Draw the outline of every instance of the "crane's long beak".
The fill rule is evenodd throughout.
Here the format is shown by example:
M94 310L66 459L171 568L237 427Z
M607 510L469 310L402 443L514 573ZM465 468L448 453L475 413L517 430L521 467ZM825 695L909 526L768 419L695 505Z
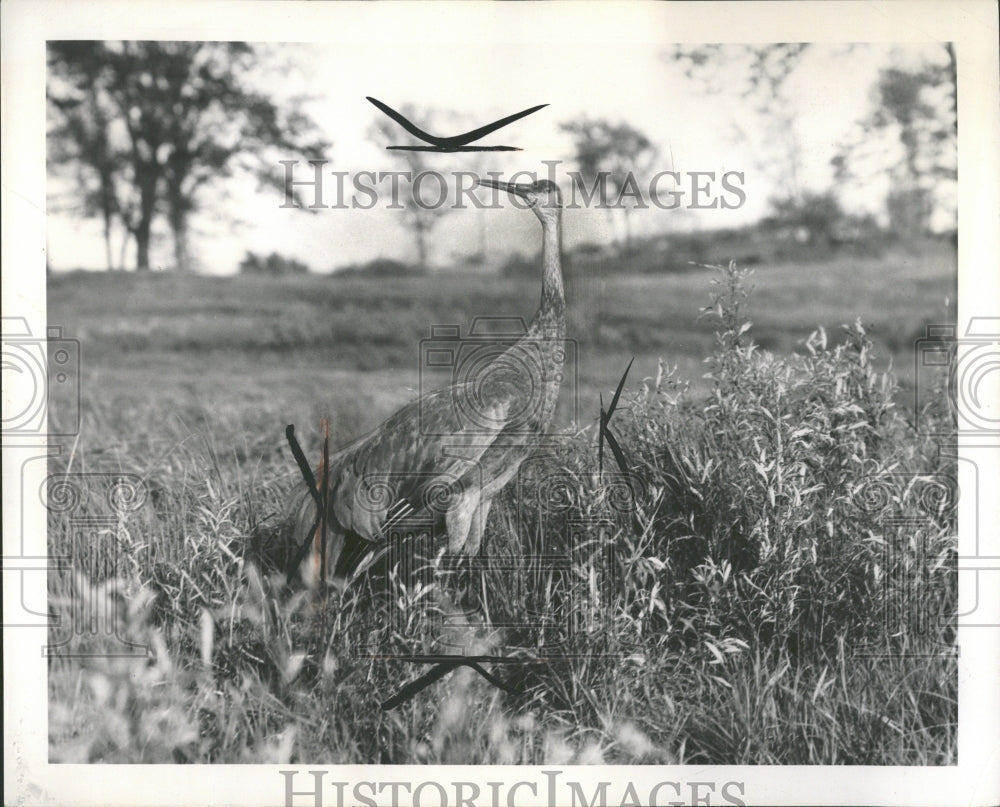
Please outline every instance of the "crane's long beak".
M479 178L478 181L479 186L506 191L522 198L528 198L528 190L530 186L525 184L509 183L496 180Z

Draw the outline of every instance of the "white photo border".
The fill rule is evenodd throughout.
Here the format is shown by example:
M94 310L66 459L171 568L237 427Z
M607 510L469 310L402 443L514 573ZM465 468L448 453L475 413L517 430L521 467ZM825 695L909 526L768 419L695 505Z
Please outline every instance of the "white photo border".
M1000 291L998 222L1000 162L1000 89L996 53L997 5L987 0L844 2L453 4L449 3L149 2L10 0L2 4L3 158L3 315L26 318L32 333L46 333L45 244L45 45L49 39L133 39L321 42L328 31L378 38L381 47L419 35L430 45L445 45L454 38L483 43L504 36L528 44L649 40L670 42L955 42L958 63L959 155L959 334L974 317L996 317ZM241 805L286 804L286 771L295 769L294 790L309 791L312 770L325 770L325 782L478 781L529 781L539 786L518 790L518 804L548 804L543 769L528 767L187 765L181 774L166 765L77 765L48 763L46 660L41 651L45 627L6 627L4 638L5 804L151 805L204 803ZM1000 731L1000 630L995 627L960 627L958 765L938 767L714 766L567 766L560 769L591 795L600 781L633 782L641 795L658 782L741 782L742 791L731 791L748 804L990 804L1000 799L1000 759L995 750ZM45 561L45 512L39 502L21 512L21 463L48 451L42 438L3 446L4 625L9 615L45 609L45 575L26 573ZM996 499L982 494L1000 489L997 443L984 438L960 443L960 454L978 464L981 512L968 512L975 497L963 498L960 513L960 557L978 571L979 601L1000 600L1000 551ZM337 804L335 790L328 789L323 803ZM314 804L308 796L295 796L294 805ZM965 527L979 521L978 537ZM678 796L662 789L664 800Z

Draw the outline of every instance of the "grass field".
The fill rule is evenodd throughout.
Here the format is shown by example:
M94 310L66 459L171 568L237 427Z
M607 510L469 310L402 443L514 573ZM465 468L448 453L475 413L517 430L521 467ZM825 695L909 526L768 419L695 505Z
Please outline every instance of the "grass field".
M953 470L906 422L913 342L926 324L954 319L954 256L930 251L913 256L758 268L748 314L754 327L741 335L733 288L721 295L719 317L698 318L717 272L699 268L683 275L568 279L569 336L578 342L577 388L566 388L558 418L564 446L540 451L494 509L486 538L515 571L447 570L442 558L427 559L439 578L434 597L391 576L387 603L375 577L324 610L300 592L287 591L267 549L284 493L299 476L283 438L284 424L295 423L309 457L317 456L320 417L329 416L334 447L370 428L419 391L419 343L435 324L468 326L474 316L530 316L538 300L536 281L449 276L368 283L358 278L217 278L179 275L69 274L49 279L49 321L82 343L80 439L49 468L78 490L77 509L50 507L50 550L76 557L77 572L50 576L53 609L68 615L99 597L122 605L102 618L120 635L151 649L149 659L58 655L50 661L50 755L54 761L583 763L592 761L777 764L954 764L958 687L947 618L954 606L955 515L948 499ZM400 661L359 657L367 610L397 608L400 597L417 598L429 614L452 600L496 623L529 612L567 619L570 609L602 614L622 643L615 657L586 629L567 639L578 660L504 671L517 695L504 695L468 670L454 672L390 713L378 704L421 671ZM615 426L636 483L622 509L614 482L595 478L598 392L608 396L632 355L637 357ZM526 547L569 547L568 524L584 524L581 543L598 553L576 557L566 574L546 577L526 559ZM495 635L469 615L461 641L529 650L538 633L511 626ZM116 474L134 475L145 497L130 508L104 490ZM413 651L436 641L426 624L387 637L395 652ZM86 631L57 638L72 650L107 651L112 639ZM599 590L590 582L610 541L613 587ZM72 518L102 517L84 554ZM543 496L529 509L522 496L555 486L564 492L560 508ZM919 524L910 535L886 524L889 511ZM52 401L52 417L69 419L74 402L63 396ZM842 348L840 326L860 317L868 334L853 329ZM818 324L828 333L829 345L805 342ZM907 595L895 629L885 627L902 593ZM891 358L904 392L882 374ZM655 383L659 359L678 368Z

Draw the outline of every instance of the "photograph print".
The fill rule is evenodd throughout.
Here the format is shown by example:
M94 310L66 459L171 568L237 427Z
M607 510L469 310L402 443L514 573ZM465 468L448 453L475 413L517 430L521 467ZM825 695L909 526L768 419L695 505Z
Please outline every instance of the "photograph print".
M984 568L997 547L985 491L996 449L997 317L977 288L963 251L992 238L969 226L960 185L959 117L966 151L964 72L976 64L957 36L821 36L803 12L795 39L761 26L743 39L662 6L600 4L610 24L585 6L476 5L424 38L435 4L372 7L287 4L300 27L325 23L323 33L296 37L289 25L206 23L200 35L109 24L103 36L44 36L44 267L38 266L42 319L4 303L4 389L5 492L21 502L21 534L4 537L36 610L15 639L38 668L41 763L50 772L190 764L158 793L86 791L106 803L181 803L171 786L207 800L219 765L242 764L263 785L222 784L231 803L338 804L779 804L780 766L808 766L814 803L853 798L889 804L907 779L967 764L966 668L997 625ZM862 765L871 782L837 790ZM15 803L63 803L30 794Z

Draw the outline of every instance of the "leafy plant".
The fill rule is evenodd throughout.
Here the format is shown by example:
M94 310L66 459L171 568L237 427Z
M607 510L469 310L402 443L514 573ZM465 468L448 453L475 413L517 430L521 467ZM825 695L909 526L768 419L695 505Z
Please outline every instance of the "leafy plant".
M52 556L75 557L75 568L50 575L51 605L66 621L95 598L117 603L106 629L54 636L50 670L50 756L63 761L156 761L367 763L951 764L956 756L957 674L954 652L956 520L955 467L895 408L893 378L875 368L871 339L860 321L847 326L838 345L820 328L803 340L799 355L773 355L753 342L748 271L720 267L705 318L716 323L715 345L706 361L708 390L698 392L667 365L623 394L612 422L628 475L598 471L596 424L564 434L560 447L536 451L496 501L484 538L492 563L454 562L433 546L415 543L410 567L388 564L323 602L283 584L278 513L294 474L265 398L249 394L245 407L194 410L165 395L154 405L123 406L112 396L89 398L74 461L92 469L113 452L115 470L142 479L149 497L124 515L93 494L80 514L107 524L78 553L71 511L50 508L49 539ZM532 662L497 669L514 695L500 692L470 670L454 671L388 713L379 704L424 671L398 657L438 649L445 613L456 641ZM113 658L113 636L150 649L142 658ZM562 661L536 663L556 641ZM366 653L375 628L381 653ZM919 417L944 417L932 408Z

